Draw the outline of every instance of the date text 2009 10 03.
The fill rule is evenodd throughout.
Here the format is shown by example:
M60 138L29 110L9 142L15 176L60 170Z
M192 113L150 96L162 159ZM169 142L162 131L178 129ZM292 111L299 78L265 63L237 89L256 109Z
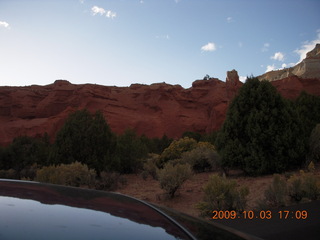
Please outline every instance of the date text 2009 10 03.
M299 210L295 211L283 210L276 212L270 211L272 210L253 211L251 210L247 211L243 211L239 213L233 210L231 211L226 210L222 211L215 210L211 212L213 213L212 219L263 219L268 220L273 218L276 217L279 219L299 219L304 220L308 218L308 212L305 210Z

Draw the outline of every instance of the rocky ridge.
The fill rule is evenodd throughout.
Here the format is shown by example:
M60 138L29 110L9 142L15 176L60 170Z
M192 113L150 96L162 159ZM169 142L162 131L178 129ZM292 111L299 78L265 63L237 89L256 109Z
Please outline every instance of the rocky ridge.
M208 80L199 80L194 82L191 88L185 89L178 85L172 85L164 83L158 83L149 85L133 84L129 87L114 87L89 84L75 85L63 80L58 80L51 84L46 86L8 87L0 87L0 133L1 137L0 144L9 144L13 138L20 135L39 136L46 132L52 137L62 125L69 114L78 109L87 108L91 113L99 110L103 113L112 130L119 134L128 128L135 129L138 134L144 134L149 137L160 137L165 134L170 137L179 137L185 131L209 132L219 128L223 122L228 104L242 84L237 77L232 80L225 82L212 78Z
M307 53L306 58L299 63L293 67L268 72L258 77L261 80L265 79L263 80L273 81L280 80L285 78L297 76L303 79L317 78L318 80L320 77L320 44L316 44L315 48L311 51Z
M220 128L225 118L228 105L242 85L236 70L227 72L226 82L215 78L210 78L206 80L197 80L193 83L191 88L185 89L178 85L172 85L164 83L157 83L149 85L133 84L129 87L118 87L89 84L76 85L64 80L57 80L52 84L44 86L35 85L24 87L0 87L0 145L10 144L14 137L25 135L37 137L42 135L46 132L53 138L64 122L68 115L78 109L86 108L91 112L101 110L112 130L118 134L131 127L139 134L144 134L149 137L161 137L165 134L169 137L178 138L184 131L193 131L203 133L208 133ZM315 95L320 95L320 77L315 77L306 73L307 78L295 75L271 82L285 98L296 98L302 90ZM314 56L320 56L317 52Z

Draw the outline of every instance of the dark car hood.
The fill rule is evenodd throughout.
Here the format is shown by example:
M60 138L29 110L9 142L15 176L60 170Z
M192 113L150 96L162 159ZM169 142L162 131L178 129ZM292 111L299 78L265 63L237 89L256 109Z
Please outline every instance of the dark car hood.
M177 222L157 208L141 201L121 194L99 191L23 181L16 181L0 180L0 239L77 239L154 239L194 239L193 235ZM236 235L210 225L208 229L203 230L212 239L243 239ZM193 226L205 226L198 220L193 219Z

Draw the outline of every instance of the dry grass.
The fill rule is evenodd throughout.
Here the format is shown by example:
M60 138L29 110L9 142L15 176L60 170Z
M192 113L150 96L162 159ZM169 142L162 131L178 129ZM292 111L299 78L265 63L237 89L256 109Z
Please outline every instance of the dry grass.
M209 173L200 173L193 176L191 180L187 180L178 191L173 199L167 199L163 191L160 187L159 182L151 178L150 176L145 180L139 175L132 174L124 176L127 180L127 185L117 190L118 192L143 200L175 209L193 216L199 216L199 212L195 205L203 199L204 194L202 188L207 182L210 176L215 173L211 172ZM247 186L250 192L248 196L247 210L254 210L257 200L263 198L264 192L272 181L272 175L268 175L259 177L251 177L235 175L231 176L231 178L236 180L239 186ZM316 167L316 173L320 178L320 166L319 163Z

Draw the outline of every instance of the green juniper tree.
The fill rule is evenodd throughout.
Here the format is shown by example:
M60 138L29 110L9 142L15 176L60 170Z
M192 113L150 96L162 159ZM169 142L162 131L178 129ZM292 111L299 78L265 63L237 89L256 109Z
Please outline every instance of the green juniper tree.
M281 97L274 87L267 81L260 81L256 78L248 78L230 105L228 110L226 119L218 135L215 143L216 147L222 158L222 166L225 168L239 168L243 170L248 174L255 175L278 172L281 172L291 167L300 166L304 159L305 149L305 144L300 137L303 133L303 129L301 121L299 121L298 115L289 102Z
M115 137L111 131L103 116L99 111L94 114L91 114L85 109L74 112L70 115L61 129L57 134L54 144L50 159L52 163L57 164L63 163L65 164L69 164L77 161L88 165L89 168L93 168L99 173L107 168L110 161L110 159L115 147Z
M41 138L35 138L27 136L19 136L13 139L12 143L8 146L2 149L0 153L0 169L4 170L13 169L18 173L24 169L29 167L33 165L44 166L42 165L47 165L47 160L49 153L50 149L50 145L49 143L47 133Z
M305 92L302 92L298 98L293 102L293 106L294 106L298 114L299 119L303 122L303 133L304 134L299 137L300 139L304 139L306 146L308 154L307 165L312 159L309 158L312 154L313 149L309 142L310 137L313 130L320 121L320 96L316 96L309 94Z
M124 133L117 138L116 155L117 161L114 163L118 164L113 167L121 173L131 173L136 172L137 168L142 167L142 163L141 159L147 157L148 150L147 147L140 137L138 137L134 131L128 128Z

